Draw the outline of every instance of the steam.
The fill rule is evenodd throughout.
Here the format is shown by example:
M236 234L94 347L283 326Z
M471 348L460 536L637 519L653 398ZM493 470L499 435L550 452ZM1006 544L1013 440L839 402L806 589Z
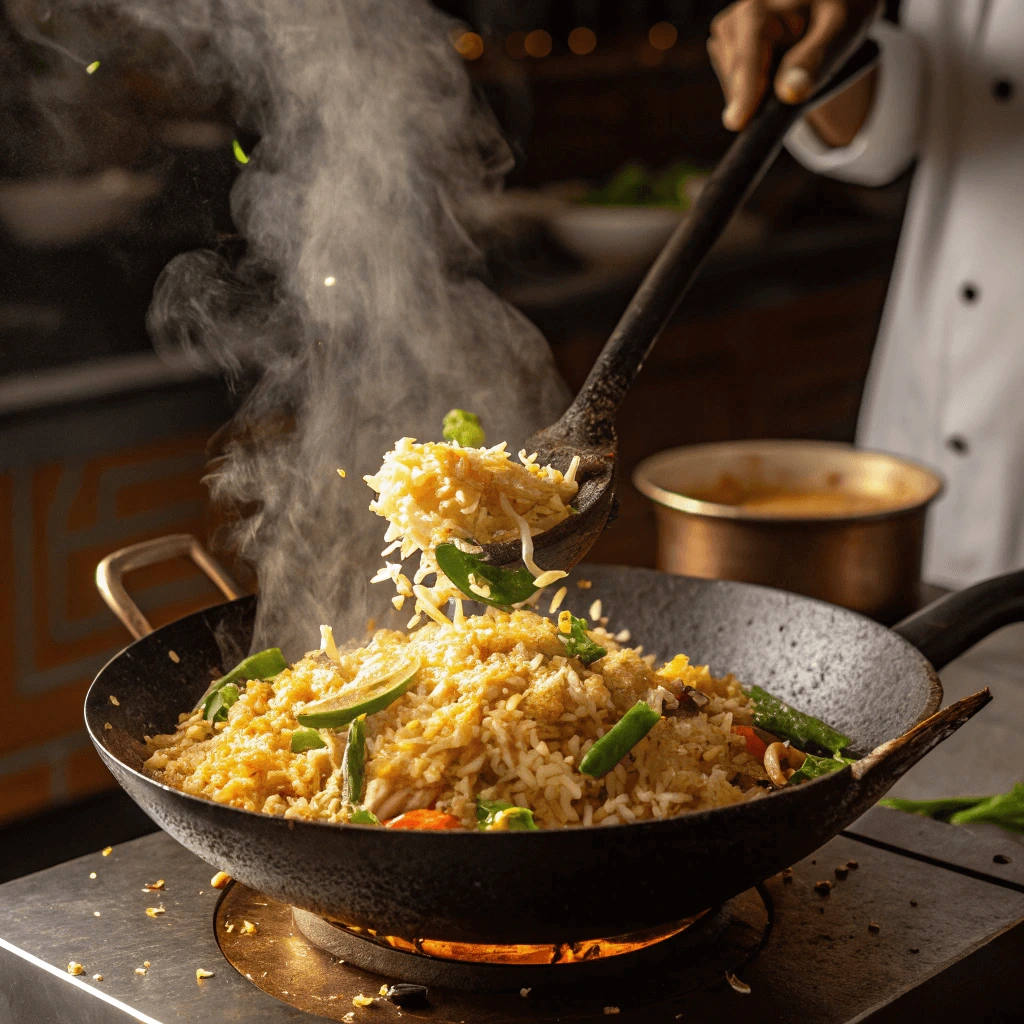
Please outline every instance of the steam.
M366 582L379 563L384 523L366 509L371 496L363 481L398 437L439 438L443 414L456 405L479 413L490 440L518 445L531 431L556 419L567 399L544 341L529 323L482 284L479 239L486 226L488 200L510 166L510 154L490 116L475 101L465 69L450 43L450 23L424 0L107 0L104 6L172 39L202 81L227 84L242 100L241 127L259 139L231 194L233 219L247 242L244 255L233 263L214 251L189 252L168 264L157 285L147 324L159 351L186 351L224 371L241 390L252 383L209 480L213 498L237 511L230 539L256 569L261 597L255 646L280 645L290 657L317 645L319 623L333 623L337 637L363 637L368 615L380 615L390 594Z

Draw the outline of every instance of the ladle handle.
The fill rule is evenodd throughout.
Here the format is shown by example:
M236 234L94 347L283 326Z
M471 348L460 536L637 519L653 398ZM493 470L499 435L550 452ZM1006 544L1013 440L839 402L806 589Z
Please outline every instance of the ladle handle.
M687 216L679 224L646 275L561 422L562 432L580 442L603 443L612 437L614 416L658 337L695 278L703 262L732 217L778 153L788 130L806 109L820 103L840 87L867 71L879 57L876 43L862 39L876 11L862 23L848 26L823 62L825 84L806 102L793 105L782 103L771 91L748 125L739 134L704 185Z
M940 669L990 634L1003 626L1024 620L1024 569L985 580L963 590L944 596L898 623L893 629L922 652L935 669Z

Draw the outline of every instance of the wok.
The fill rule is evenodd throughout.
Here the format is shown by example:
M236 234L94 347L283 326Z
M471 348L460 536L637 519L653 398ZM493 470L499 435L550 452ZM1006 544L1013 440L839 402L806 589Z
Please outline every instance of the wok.
M809 598L756 585L680 577L645 569L592 565L581 568L594 587L584 592L573 586L568 604L579 615L594 598L651 653L665 659L682 650L717 674L733 671L746 685L759 684L847 733L864 759L843 771L745 803L668 819L613 826L531 832L416 832L298 820L259 814L193 797L157 783L142 773L143 735L173 731L179 712L191 708L218 667L226 670L249 649L257 598L245 596L198 612L149 633L115 656L98 674L85 700L87 730L104 762L130 796L168 833L207 862L268 896L343 922L402 936L505 943L570 941L619 934L671 921L719 903L811 853L865 811L909 768L989 701L987 689L938 713L942 692L935 670L1001 625L1024 618L1024 571L1003 576L941 599L891 630L852 612ZM231 597L233 585L191 537L179 536L139 545L106 559L96 574L106 596L122 609L128 601L119 573L174 554L193 553ZM134 606L122 616L140 632L150 627Z

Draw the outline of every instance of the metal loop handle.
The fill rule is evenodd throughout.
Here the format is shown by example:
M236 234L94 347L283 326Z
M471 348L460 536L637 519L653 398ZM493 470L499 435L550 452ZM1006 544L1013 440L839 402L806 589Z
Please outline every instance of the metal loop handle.
M127 592L122 579L126 573L179 556L187 556L215 584L229 601L243 596L243 592L229 574L205 549L194 536L187 534L174 534L141 542L118 550L107 556L98 565L96 571L96 585L106 604L125 626L135 639L140 639L153 631L153 627Z

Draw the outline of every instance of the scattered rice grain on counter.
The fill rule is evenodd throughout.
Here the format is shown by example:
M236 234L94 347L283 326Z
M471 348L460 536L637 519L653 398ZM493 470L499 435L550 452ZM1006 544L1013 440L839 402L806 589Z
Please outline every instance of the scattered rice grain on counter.
M102 856L105 857L109 856L113 852L111 846L106 846L101 852Z
M211 878L210 885L216 889L221 889L227 886L232 880L230 875L223 871L219 871Z
M476 828L476 799L503 800L531 809L539 827L624 823L733 804L762 794L756 782L766 777L762 765L745 751L745 741L731 726L751 723L750 702L733 676L719 678L680 655L658 670L635 649L620 647L604 629L589 632L609 653L587 666L566 655L554 621L525 609L508 614L489 608L489 614L466 618L460 628L429 623L410 635L381 629L365 649L340 653L337 661L316 650L270 681L250 681L222 724L209 725L197 711L182 714L175 734L148 737L147 774L177 789L241 808L289 817L347 821L341 765L347 734L323 730L327 746L293 754L290 744L300 710L307 704L356 686L412 656L422 663L406 694L366 720L365 807L383 821L416 808L436 808L454 815L468 828ZM599 780L580 773L577 766L594 741L619 720L639 700L649 700L666 714L613 770ZM704 692L709 699L696 714L672 715L685 685Z
M205 970L201 968L196 968L195 975L198 982L214 976L214 972Z
M375 997L367 996L361 993L353 997L352 1001L353 1005L359 1008L364 1008L373 1005L375 1001Z
M518 464L511 459L504 443L488 448L463 448L456 443L417 443L413 438L402 438L387 455L378 473L363 478L378 496L368 507L388 521L383 558L397 551L399 561L387 562L371 582L392 581L397 589L396 607L401 608L406 599L416 598L417 614L423 614L422 606L428 603L436 610L461 594L438 569L433 551L440 543L459 542L470 551L476 545L522 539L523 529L532 537L557 525L570 515L568 506L578 491L573 467L565 475L550 466L537 466L536 456L520 452ZM566 574L546 572L532 561L532 551L524 561L539 579L553 582ZM403 572L400 562L420 551L419 566L411 581ZM436 582L419 593L413 590L436 572Z
M76 976L81 975L84 971L83 965L73 960L67 964L67 972L71 975Z

